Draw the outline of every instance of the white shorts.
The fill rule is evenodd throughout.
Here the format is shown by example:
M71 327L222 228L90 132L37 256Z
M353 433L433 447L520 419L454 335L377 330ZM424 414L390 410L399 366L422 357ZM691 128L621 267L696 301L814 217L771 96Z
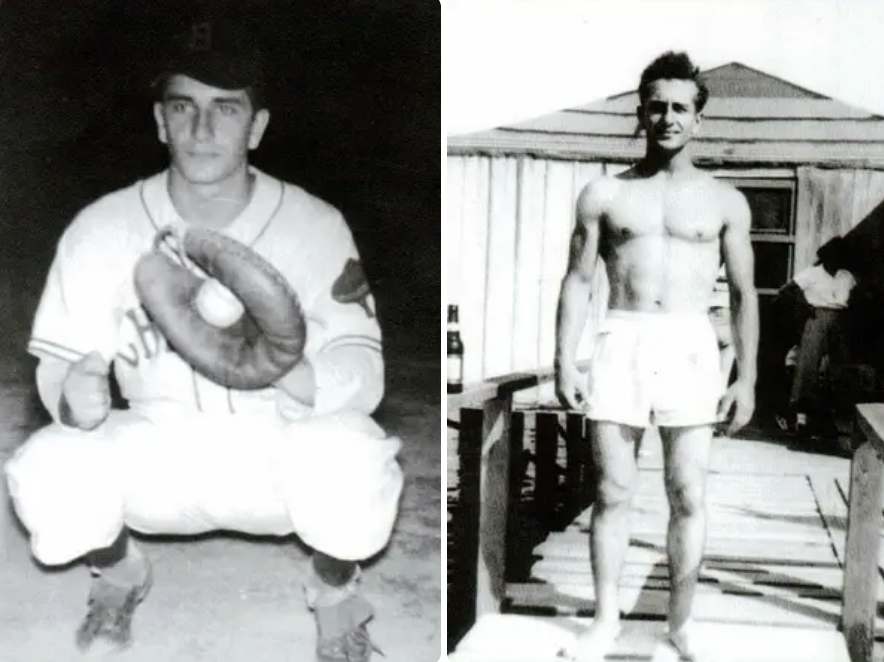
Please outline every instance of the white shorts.
M233 416L183 415L163 420L130 411L113 411L107 421L95 431L85 432L53 423L34 434L5 465L15 511L30 533L33 556L47 565L64 564L113 543L125 527L147 534L187 535L219 530L230 530L262 535L298 535L308 546L342 560L362 560L384 548L395 522L403 477L396 458L401 441L385 435L368 416L357 413L340 413L291 423L274 416Z
M595 346L589 370L587 417L593 420L613 422L642 428L651 425L673 427L712 424L717 421L717 410L723 388L717 339L708 315L704 313L649 313L613 310L608 312L595 339Z

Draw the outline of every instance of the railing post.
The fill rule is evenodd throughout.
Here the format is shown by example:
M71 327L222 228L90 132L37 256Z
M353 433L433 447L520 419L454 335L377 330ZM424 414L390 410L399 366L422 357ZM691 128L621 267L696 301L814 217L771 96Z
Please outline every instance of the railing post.
M512 404L512 396L488 399L480 408L466 408L462 410L460 446L462 487L461 493L464 503L473 503L479 506L465 513L467 531L479 531L475 541L471 541L468 558L475 559L474 570L466 583L475 585L475 612L473 620L488 612L499 612L505 593L506 542L510 500L510 449L509 432Z
M882 462L882 439L874 428L876 422L864 416L864 412L877 413L877 424L881 423L884 405L877 405L881 409L871 410L869 405L859 405L854 435L854 452L851 464L843 596L842 628L852 662L872 662L873 658L879 577L878 563L880 546L880 532L883 479Z
M538 515L543 522L555 522L557 508L559 485L558 448L559 426L557 412L537 412L535 426L535 476L534 495L535 505Z
M513 540L519 522L522 485L526 473L525 450L525 415L523 411L513 411L510 418L509 441L510 450L509 463L509 499L507 515L506 560L506 579L509 580L509 576L516 564L519 547Z
M464 627L470 627L483 613L499 611L506 594L507 543L516 521L515 500L519 498L524 463L515 459L522 452L523 420L511 435L513 394L549 381L554 375L554 370L550 367L533 371L509 374L469 385L461 393L448 395L449 417L457 411L459 433L457 438L458 492L457 516L450 522L449 538L459 543L449 590L449 646L460 638ZM553 430L552 462L546 463L552 478L551 500L554 508L558 481L556 461L557 440ZM457 600L458 595L466 596L466 600Z
M586 463L587 449L584 432L584 418L582 414L569 411L566 415L565 433L566 453L566 470L565 474L566 496L566 506L564 510L565 526L588 505L584 500L584 496L587 468Z

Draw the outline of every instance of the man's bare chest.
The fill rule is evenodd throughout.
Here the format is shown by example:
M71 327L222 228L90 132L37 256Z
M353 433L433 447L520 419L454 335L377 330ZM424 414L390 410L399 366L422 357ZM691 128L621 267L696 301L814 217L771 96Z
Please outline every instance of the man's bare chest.
M605 214L605 227L612 237L622 240L644 236L669 236L690 241L711 241L719 235L724 221L721 202L712 187L700 185L665 186L642 184L632 184L623 188L611 202Z

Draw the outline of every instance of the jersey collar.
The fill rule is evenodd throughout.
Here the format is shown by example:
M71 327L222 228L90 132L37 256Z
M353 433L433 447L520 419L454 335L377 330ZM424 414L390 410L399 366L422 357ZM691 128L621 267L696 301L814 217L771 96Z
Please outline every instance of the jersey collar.
M260 239L280 210L284 195L284 186L281 181L266 174L250 165L250 173L255 176L255 185L250 202L235 220L221 231L228 236L250 246ZM168 169L142 181L141 197L145 213L155 231L168 225L187 227L186 221L180 217L169 195L167 185L169 174Z

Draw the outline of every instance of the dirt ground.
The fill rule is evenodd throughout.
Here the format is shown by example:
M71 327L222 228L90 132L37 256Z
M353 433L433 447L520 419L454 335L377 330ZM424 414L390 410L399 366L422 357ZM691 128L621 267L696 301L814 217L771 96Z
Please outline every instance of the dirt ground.
M52 570L39 567L30 556L25 537L6 504L0 524L0 587L0 659L4 662L64 662L85 659L114 659L120 662L199 661L309 662L313 659L314 623L302 600L301 586L309 556L295 539L242 539L227 535L171 540L143 539L155 569L155 588L135 614L135 645L120 653L99 647L84 656L74 647L73 632L84 613L89 577L83 565ZM441 542L439 362L418 356L422 343L409 336L409 329L397 329L389 345L388 397L376 417L386 428L403 439L402 465L407 476L398 523L387 550L365 565L364 590L378 612L369 629L388 662L434 662L440 658ZM3 311L0 335L0 461L4 460L44 420L32 388L32 366L22 348L46 267L41 262L22 264L10 257L0 279L0 301Z

